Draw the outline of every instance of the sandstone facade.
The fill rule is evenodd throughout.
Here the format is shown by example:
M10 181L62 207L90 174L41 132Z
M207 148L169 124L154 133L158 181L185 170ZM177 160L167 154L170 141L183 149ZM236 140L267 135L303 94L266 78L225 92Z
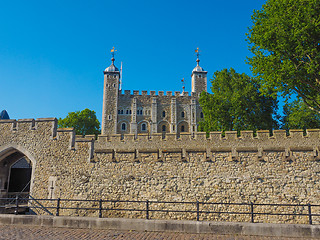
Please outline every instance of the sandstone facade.
M291 130L289 136L282 130L274 131L271 137L268 131L258 131L255 137L251 131L243 131L239 138L235 132L226 132L225 137L219 132L210 133L208 139L205 133L158 134L130 134L100 135L96 141L93 136L77 137L72 129L57 129L57 119L26 119L24 120L0 120L0 187L3 197L7 191L10 168L19 157L23 156L31 162L32 172L30 194L36 198L107 199L115 200L170 201L228 202L283 203L318 204L320 197L319 156L320 130L308 130L306 137L301 130ZM200 216L200 219L224 221L249 221L250 215L240 215L213 214ZM307 217L257 216L257 221L272 222L293 222L308 223ZM151 218L195 219L194 213L178 214L157 213L151 212ZM191 205L152 203L149 208L155 207L166 209L195 209L195 205ZM144 217L144 212L119 212L107 211L103 216ZM69 210L65 210L65 214L74 215L92 215L97 216L97 212ZM226 211L227 207L220 205L203 205L201 209ZM248 211L248 206L229 206L227 210ZM260 206L258 211L272 211L276 207ZM104 207L129 207L119 203L108 204ZM288 207L277 208L282 212L293 212ZM307 209L295 208L294 212L307 213ZM130 207L144 207L131 202ZM320 222L318 218L314 216L314 222ZM319 212L317 208L313 208L313 212Z

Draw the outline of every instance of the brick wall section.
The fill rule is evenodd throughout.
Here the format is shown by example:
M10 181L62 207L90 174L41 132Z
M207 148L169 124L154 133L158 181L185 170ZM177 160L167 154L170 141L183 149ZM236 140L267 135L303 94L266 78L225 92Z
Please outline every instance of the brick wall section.
M235 132L227 132L223 138L220 132L211 133L208 139L204 133L187 134L183 132L178 139L176 134L167 134L163 140L162 134L146 135L140 134L136 138L134 134L118 135L98 136L98 140L92 140L92 136L76 138L72 129L56 129L56 119L30 119L26 120L0 120L0 165L3 156L8 148L15 148L31 158L34 170L31 194L35 197L48 198L48 180L50 176L56 177L55 196L62 198L89 199L100 199L180 201L233 202L280 203L309 203L316 204L320 201L319 130L308 130L306 136L299 130L291 130L289 137L282 131L274 131L270 138L268 131L258 131L256 138L251 131L243 131L238 138ZM266 222L294 222L307 223L307 217L299 217L257 216L256 219ZM207 220L226 221L249 221L250 216L218 215L213 214L202 218ZM151 213L151 218L194 219L194 214L181 214ZM108 211L104 216L127 217L144 217L144 213L137 212L125 213ZM64 211L69 215L92 215L97 216L97 212L79 211ZM194 209L194 206L165 206L158 203L158 207L173 209ZM249 211L243 207L232 206L227 209ZM259 207L259 211L271 211L272 207ZM221 205L207 210L226 210ZM289 212L289 208L281 207L281 212ZM143 207L132 203L131 207ZM315 217L315 224L320 220ZM302 212L300 208L295 212Z

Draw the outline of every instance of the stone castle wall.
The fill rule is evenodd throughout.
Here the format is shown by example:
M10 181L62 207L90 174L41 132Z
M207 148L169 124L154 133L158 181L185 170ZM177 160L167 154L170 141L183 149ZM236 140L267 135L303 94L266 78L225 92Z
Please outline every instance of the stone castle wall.
M57 119L30 119L26 120L0 120L0 165L5 157L14 150L21 152L32 162L33 170L31 193L36 198L108 199L127 200L226 202L285 203L318 204L320 197L320 171L319 162L320 130L308 130L306 137L301 130L292 130L287 137L285 131L276 130L271 137L268 131L258 131L255 137L251 131L243 131L239 138L235 132L226 132L224 138L219 131L211 133L207 139L206 133L153 135L139 134L100 136L95 141L93 136L77 137L72 129L57 129ZM212 214L199 219L223 221L250 221L250 215L234 215ZM293 222L308 223L307 217L298 218L278 216L257 216L257 221L272 222ZM195 219L194 214L169 214L164 213L151 213L151 218ZM144 213L138 212L125 213L108 211L103 216L144 217ZM157 204L157 208L182 209L190 209L195 210L194 206ZM92 215L97 216L97 212L83 212L66 210L65 213L71 215ZM201 207L201 210L226 210L223 205ZM228 210L248 211L247 206L230 206ZM260 206L257 210L267 212L275 209L274 207ZM117 202L118 207L141 207L132 202L129 206ZM307 209L296 208L295 212L307 213ZM288 212L292 210L283 206L279 211ZM315 208L313 211L320 213L320 209ZM314 216L315 224L320 221ZM114 204L106 207L117 206Z

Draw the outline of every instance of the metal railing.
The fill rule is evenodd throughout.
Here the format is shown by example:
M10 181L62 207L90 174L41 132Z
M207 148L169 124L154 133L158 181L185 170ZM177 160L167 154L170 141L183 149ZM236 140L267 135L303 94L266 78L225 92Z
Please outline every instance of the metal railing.
M60 216L62 210L80 210L93 211L97 212L97 217L102 218L104 213L109 211L128 212L140 212L145 219L151 219L150 214L153 213L176 213L174 214L188 213L193 214L195 220L200 221L200 216L206 216L209 214L215 214L219 215L223 214L234 215L245 215L249 216L251 224L256 222L256 217L265 215L268 216L295 216L306 217L309 224L313 224L313 217L320 217L320 213L313 213L312 209L316 208L320 209L320 205L310 204L280 204L248 203L228 203L218 202L214 203L195 201L197 202L161 201L152 201L108 200L99 199L97 200L69 199L36 199L32 197L22 198L18 196L15 198L0 198L0 209L8 206L2 203L14 202L14 213L18 214L21 207L26 207L26 203L28 203L28 208L33 209L39 209L51 215L55 212L55 216ZM225 210L221 211L217 210L207 210L204 208L212 206L223 206L227 208L236 206L245 208L248 210L236 211L229 211ZM273 212L257 211L258 207L281 208L290 207L295 209L290 212ZM156 207L160 204L178 207L176 205L189 206L189 210L172 209L158 208ZM116 207L117 204L138 204L143 206L138 208ZM91 203L92 206L88 207L79 207L80 203ZM74 207L71 203L75 203L79 206ZM104 205L111 204L108 208ZM298 212L295 208L301 208Z

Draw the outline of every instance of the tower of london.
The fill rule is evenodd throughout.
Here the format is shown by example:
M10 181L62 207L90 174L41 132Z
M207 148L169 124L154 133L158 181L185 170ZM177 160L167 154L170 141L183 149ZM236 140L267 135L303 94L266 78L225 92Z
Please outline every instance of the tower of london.
M196 60L197 64L193 70L191 76L192 89L191 94L184 91L168 91L165 93L159 90L157 95L155 91L141 91L142 92L126 90L123 93L120 87L120 70L114 65L115 59L113 54L111 65L104 70L104 85L103 102L102 125L102 135L117 134L134 134L145 133L149 134L158 133L173 133L188 132L192 133L197 131L199 121L204 117L199 102L199 97L200 93L207 90L207 72L199 64L199 53Z

